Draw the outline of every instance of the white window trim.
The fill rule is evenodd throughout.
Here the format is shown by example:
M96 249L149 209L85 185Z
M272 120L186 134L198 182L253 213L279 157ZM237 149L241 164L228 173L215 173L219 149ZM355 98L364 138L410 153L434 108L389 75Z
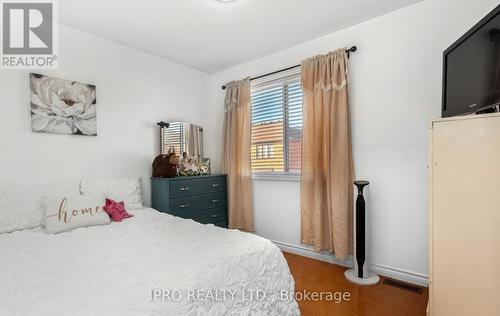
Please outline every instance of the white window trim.
M295 182L300 182L301 178L301 174L299 173L288 173L268 172L263 172L259 173L252 173L252 179L255 181L274 181Z

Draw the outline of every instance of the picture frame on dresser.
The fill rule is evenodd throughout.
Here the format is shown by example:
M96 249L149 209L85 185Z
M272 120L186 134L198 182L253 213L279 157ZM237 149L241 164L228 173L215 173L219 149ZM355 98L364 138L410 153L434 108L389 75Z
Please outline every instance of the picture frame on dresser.
M212 224L219 227L228 228L227 203L227 175L216 174L210 175L187 177L163 178L151 177L152 205L153 208L161 212L187 219L191 219L202 224Z

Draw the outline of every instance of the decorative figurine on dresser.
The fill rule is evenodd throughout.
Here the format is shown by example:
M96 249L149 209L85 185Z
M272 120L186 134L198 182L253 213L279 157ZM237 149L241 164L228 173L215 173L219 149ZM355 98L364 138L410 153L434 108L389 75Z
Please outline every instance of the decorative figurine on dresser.
M179 158L172 147L167 154L161 154L156 157L153 163L153 177L170 178L178 176L178 172Z
M226 175L209 175L209 170L203 157L203 128L188 123L180 122L165 123L160 121L161 131L160 135L162 153L153 165L153 176L151 180L152 198L152 207L158 211L199 222L203 224L213 224L220 227L228 228L227 206ZM186 157L192 157L189 161L205 162L205 166L200 164L200 172L179 172L180 176L171 177L171 174L165 175L158 167L162 168L158 161L160 157L169 151L183 153L183 163L187 161ZM177 157L177 167L184 167Z

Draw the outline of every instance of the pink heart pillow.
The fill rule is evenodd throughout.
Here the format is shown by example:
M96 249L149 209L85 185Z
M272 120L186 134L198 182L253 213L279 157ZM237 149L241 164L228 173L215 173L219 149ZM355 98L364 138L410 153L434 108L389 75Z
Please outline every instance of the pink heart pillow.
M124 206L124 202L117 202L110 199L106 199L106 204L103 208L113 221L117 222L121 222L122 220L133 216L134 215L127 213Z

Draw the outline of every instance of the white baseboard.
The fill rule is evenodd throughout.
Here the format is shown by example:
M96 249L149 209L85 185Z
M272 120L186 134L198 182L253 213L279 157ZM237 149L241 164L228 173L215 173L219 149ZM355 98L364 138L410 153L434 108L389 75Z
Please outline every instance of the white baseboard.
M310 258L334 264L350 268L354 267L352 258L346 259L340 259L336 258L331 254L327 252L319 252L307 247L294 245L276 241L271 241L274 243L283 251L288 252ZM380 275L417 285L424 286L428 286L428 276L423 274L413 272L377 264L370 264L370 270Z
M276 244L282 251L288 252L310 258L315 259L322 261L327 262L345 267L352 268L353 264L351 259L339 259L330 254L326 252L318 252L312 249L305 247L284 243L272 240L272 242Z
M401 269L375 264L370 264L370 270L378 274L394 279L418 285L427 287L429 282L428 279L428 275L413 272Z

